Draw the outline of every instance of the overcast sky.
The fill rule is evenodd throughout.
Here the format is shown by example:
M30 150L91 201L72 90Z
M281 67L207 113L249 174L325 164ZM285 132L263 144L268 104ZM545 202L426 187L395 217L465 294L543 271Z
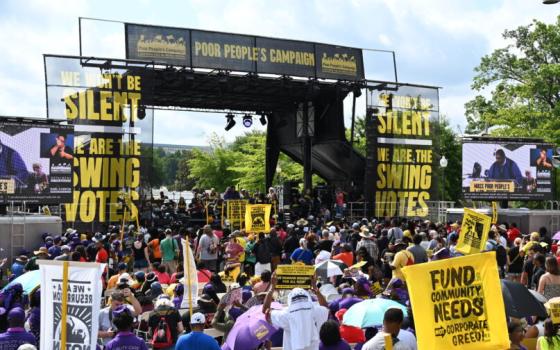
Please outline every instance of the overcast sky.
M464 104L475 95L470 89L474 69L482 56L506 45L501 36L504 30L528 24L534 18L551 24L560 12L560 5L542 5L541 0L375 0L255 1L245 0L223 1L195 0L161 1L139 0L134 1L36 0L0 0L0 116L46 117L44 84L43 53L78 55L78 17L96 17L121 21L213 30L329 43L362 48L394 50L397 55L399 81L440 86L440 109L450 120L453 127L465 129ZM177 144L206 145L210 133L215 132L229 140L245 131L240 122L229 133L224 131L225 119L223 114L175 113L156 111L155 142ZM84 25L84 55L124 58L124 30L121 24L89 22ZM393 79L390 57L365 53L366 78L384 80ZM357 115L364 115L365 104L362 100L357 109ZM349 121L350 107L347 102L345 118Z

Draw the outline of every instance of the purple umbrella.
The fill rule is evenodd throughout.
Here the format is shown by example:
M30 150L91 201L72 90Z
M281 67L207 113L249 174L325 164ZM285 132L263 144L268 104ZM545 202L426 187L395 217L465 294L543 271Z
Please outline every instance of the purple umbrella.
M222 350L233 350L240 349L244 350L255 349L261 344L272 337L278 330L266 321L265 315L262 312L262 305L255 305L237 318L233 327L229 333L226 342L222 345ZM274 309L282 309L282 305L278 303L273 303L271 307Z
M552 238L552 240L559 240L560 242L560 231L558 231Z

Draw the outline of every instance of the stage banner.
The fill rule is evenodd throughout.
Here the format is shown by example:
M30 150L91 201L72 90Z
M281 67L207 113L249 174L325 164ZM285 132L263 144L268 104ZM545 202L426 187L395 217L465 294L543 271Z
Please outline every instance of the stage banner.
M329 45L315 44L316 56L316 74L318 78L342 80L358 80L364 78L364 73L362 53L360 49Z
M185 29L129 24L125 24L126 52L126 58L131 59L168 62L177 65L190 66L190 31Z
M188 240L184 240L184 245L183 250L186 254L183 254L183 265L185 270L184 275L184 291L183 298L181 302L181 308L188 308L191 312L196 302L198 294L198 274L194 257L193 253Z
M432 200L437 184L435 180L436 165L439 159L434 153L434 138L435 126L439 118L439 97L437 88L410 86L400 86L397 91L368 91L366 120L368 152L366 168L366 199L370 202L374 202L374 216L379 218L386 217L426 217L429 213L428 201Z
M261 232L268 233L270 230L270 226L271 204L257 204L253 205L246 205L245 210L245 222L246 232L250 232L257 233Z
M67 125L59 125L31 119L27 119L18 121L5 119L0 119L0 203L12 202L25 202L29 204L55 204L72 202L72 179L73 163L74 127Z
M485 250L488 234L491 227L491 217L477 212L468 208L464 208L464 214L456 250L466 255L470 254L479 253Z
M217 32L144 25L132 24L125 24L126 52L127 59L141 60L167 64L231 71L251 72L261 74L269 74L352 81L364 79L363 55L361 49L299 41Z
M105 264L39 260L39 268L41 276L41 330L40 349L65 349L88 350L96 348L99 327L98 323L102 292L102 284L101 277Z
M153 110L144 106L153 94L153 70L130 67L126 69L109 68L105 64L102 70L95 62L77 57L45 56L48 118L60 120L74 126L73 169L73 195L72 202L64 205L65 221L70 222L97 223L95 224L112 223L135 222L138 217L138 204L142 187L149 188L153 139ZM122 200L125 192L130 200Z
M407 281L413 281L407 284L414 315L422 315L421 322L416 322L416 332L419 350L445 349L478 350L500 350L509 348L509 341L504 304L494 251L404 267L403 272Z

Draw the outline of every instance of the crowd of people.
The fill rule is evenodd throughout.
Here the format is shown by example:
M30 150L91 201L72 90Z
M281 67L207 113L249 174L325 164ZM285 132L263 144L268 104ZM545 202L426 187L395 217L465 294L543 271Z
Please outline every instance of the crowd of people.
M43 245L32 252L23 251L11 264L5 260L1 264L10 281L38 268L37 260L46 259L103 263L108 265L103 277L104 304L99 316L99 347L106 349L230 349L230 332L245 313L258 312L275 331L250 349L278 347L295 350L344 350L351 349L374 350L385 348L387 339L391 339L394 349L416 349L415 324L407 288L410 283L401 272L405 266L461 256L456 248L461 229L459 222L437 223L421 220L363 218L353 222L344 218L344 210L334 201L332 207L309 211L289 222L280 222L272 218L270 232L247 233L241 228L221 227L221 220L199 226L186 226L178 220L162 225L150 219L150 226L107 227L107 232L78 232L71 228L62 233L43 234ZM489 231L486 251L496 251L496 264L502 278L517 282L549 299L560 296L560 253L557 242L545 228L528 234L520 231L515 224L499 223ZM20 284L12 283L0 293L0 349L28 349L40 341L40 287L27 295ZM512 349L525 349L522 343L524 337L537 339L537 349L560 349L559 327L548 318L527 317L522 319L507 319ZM316 265L335 260L343 273L332 275L316 273L309 288L297 288L287 291L278 291L276 271L280 264ZM378 324L362 328L342 323L344 314L353 306L367 299L391 299L406 309L388 308ZM198 269L199 294L193 311L183 308L185 269L183 262L186 244L190 244ZM180 205L186 210L195 207L200 198L195 196L192 203L185 205L180 202L173 209L175 215ZM222 194L211 192L217 201L229 197L232 188ZM208 329L220 331L218 336L204 333ZM274 201L272 190L264 200ZM330 208L337 214L330 216Z

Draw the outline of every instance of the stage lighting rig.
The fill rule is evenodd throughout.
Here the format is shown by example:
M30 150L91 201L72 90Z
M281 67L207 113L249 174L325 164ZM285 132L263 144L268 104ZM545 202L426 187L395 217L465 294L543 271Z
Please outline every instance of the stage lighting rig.
M266 116L263 112L260 117L259 120L262 126L263 124L263 126L266 125L267 121Z
M243 125L247 128L250 128L252 126L253 122L252 116L249 114L245 114L242 121Z
M234 119L234 115L232 113L228 113L226 116L226 124L225 131L228 131L234 127L236 123Z

